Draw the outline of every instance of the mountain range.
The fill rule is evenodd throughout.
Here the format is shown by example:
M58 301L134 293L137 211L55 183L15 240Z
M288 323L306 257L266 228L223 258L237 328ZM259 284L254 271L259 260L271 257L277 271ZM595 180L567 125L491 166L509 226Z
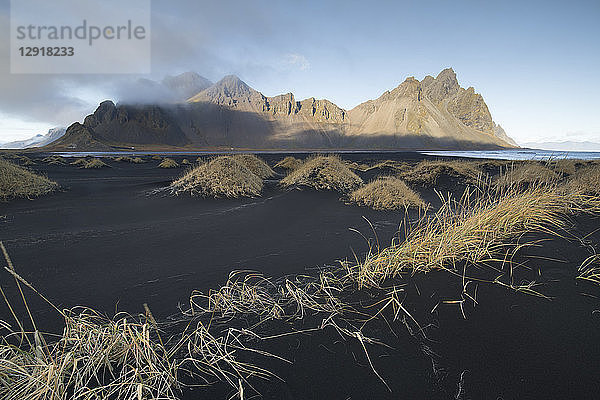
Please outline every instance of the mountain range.
M0 149L22 149L36 147L41 147L51 143L55 141L64 135L66 131L65 127L51 128L46 134L39 134L27 139L18 141L14 141L0 144Z
M471 87L466 89L461 87L453 70L449 68L439 73L437 77L427 76L422 81L409 77L397 87L382 94L379 98L362 103L350 110L343 109L328 100L311 98L299 100L291 93L267 97L232 74L213 84L193 72L165 79L159 85L178 95L180 100L149 103L141 101L136 104L123 102L116 105L111 101L103 101L93 114L88 115L82 123L77 122L69 126L64 136L46 147L51 150L107 150L121 147L207 149L229 148L248 149L478 149L515 147L516 145L493 119L482 96Z

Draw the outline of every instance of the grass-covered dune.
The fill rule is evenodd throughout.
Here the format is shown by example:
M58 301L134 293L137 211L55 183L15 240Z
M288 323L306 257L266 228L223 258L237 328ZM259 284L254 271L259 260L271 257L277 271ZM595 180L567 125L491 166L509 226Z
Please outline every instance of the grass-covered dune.
M257 176L262 179L271 178L275 173L264 160L254 155L250 154L238 154L231 156L233 160L244 166Z
M142 158L138 157L118 156L120 157L115 157L114 160L116 162L121 162L132 163L137 164L144 163L144 160Z
M293 170L297 168L302 165L303 161L294 157L290 156L287 156L275 164L274 168L282 168L288 170Z
M83 158L79 158L70 163L70 165L76 166L82 168L87 164L88 160L89 159Z
M598 196L600 195L600 164L593 164L582 167L575 172L574 171L571 177L567 180L566 189L569 193L573 191Z
M303 187L307 187L319 190L332 190L344 193L350 192L363 184L363 181L358 175L351 171L345 162L339 156L333 155L328 156L315 156L306 160L298 167L290 172L286 177L281 180L281 184L285 187L298 186Z
M402 180L392 176L380 177L352 192L349 196L349 202L379 210L396 210L408 207L426 208L426 204L420 195L407 186Z
M176 194L188 193L194 196L211 197L228 197L232 198L243 197L256 197L261 194L263 187L263 178L270 176L274 173L265 162L252 155L237 155L235 156L220 156L204 162L187 172L183 176L172 183L170 187L172 192Z
M43 176L38 175L29 170L19 166L0 158L0 200L6 200L14 198L31 198L40 196L52 192L58 188L58 184Z
M95 157L88 157L86 158L78 158L68 164L74 166L75 166L81 169L98 169L109 168L110 166L104 162L101 158Z
M162 160L158 165L159 168L169 169L172 168L178 168L179 166L179 164L174 160L170 158L166 158Z
M424 185L435 185L441 177L446 176L468 183L476 183L481 173L479 162L467 160L453 160L449 161L443 160L424 160L416 164L413 168L408 167L401 171L400 175L406 182Z
M497 188L501 189L516 185L517 186L525 186L537 184L550 184L558 182L560 179L560 175L547 166L540 163L530 162L513 164L500 173L495 183Z
M64 165L66 164L66 160L62 157L54 155L53 156L49 156L42 159L42 162L47 164L50 165Z
M81 166L81 168L86 169L99 169L111 167L99 158L92 158L88 160Z

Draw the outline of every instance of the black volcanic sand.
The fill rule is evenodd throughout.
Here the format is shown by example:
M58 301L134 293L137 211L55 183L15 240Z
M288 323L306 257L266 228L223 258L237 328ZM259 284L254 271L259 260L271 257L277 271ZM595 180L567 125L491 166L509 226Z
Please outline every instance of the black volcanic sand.
M273 277L311 272L312 268L335 264L337 260L362 256L368 248L364 238L348 228L355 228L372 240L376 237L364 217L374 225L379 242L385 246L394 237L404 214L396 212L381 212L343 204L338 193L278 189L276 181L269 181L261 199L203 199L154 193L181 174L185 169L157 169L159 161L146 158L146 164L133 164L104 160L113 168L86 170L71 166L51 166L39 163L31 168L62 184L63 190L43 198L0 203L0 240L4 241L18 272L60 307L88 306L112 315L116 309L137 314L147 302L156 317L161 319L177 312L178 304L185 304L192 289L206 290L223 284L231 270L252 269ZM437 304L444 300L460 300L461 283L441 272L406 280L405 306L426 329L427 338L411 334L401 321L368 325L365 335L378 338L392 347L367 346L376 369L391 388L391 394L372 371L358 341L342 338L330 328L320 332L253 344L293 361L293 365L266 358L251 358L281 377L284 381L253 382L266 399L596 399L600 390L600 288L575 279L576 269L590 253L579 240L536 237L532 239L548 239L538 247L525 249L520 256L532 269L521 271L523 277L545 283L537 289L552 297L552 301L514 292L498 286L478 285L477 306L465 302L465 320L457 304ZM599 218L580 215L570 221L573 231L591 246L600 243ZM27 294L39 325L54 332L62 327L54 312L33 294ZM182 397L192 399L227 398L234 392L222 383L186 391ZM344 154L342 158L360 162L389 159L416 161L424 157L414 153L389 153L381 154ZM11 277L4 272L1 282L8 296L17 303L18 295ZM415 188L434 206L440 203L432 188ZM437 187L461 194L464 187L446 179ZM319 323L308 318L294 326L298 329ZM286 155L262 155L272 165ZM10 321L7 307L1 306L0 319ZM367 181L383 171L371 171L361 176ZM192 162L197 156L168 156L179 161L186 157Z

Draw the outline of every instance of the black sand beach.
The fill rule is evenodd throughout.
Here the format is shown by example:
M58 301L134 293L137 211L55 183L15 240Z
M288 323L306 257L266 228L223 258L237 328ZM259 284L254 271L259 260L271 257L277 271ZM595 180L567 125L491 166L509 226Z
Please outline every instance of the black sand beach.
M164 317L175 312L178 302L186 302L192 289L206 290L224 282L231 270L256 270L273 277L306 272L308 268L320 267L364 252L369 248L364 238L348 229L353 227L368 237L374 237L368 222L363 217L373 224L382 243L388 243L396 231L403 216L397 212L380 212L361 207L343 205L340 193L305 190L280 190L275 180L269 181L262 197L251 199L205 199L170 195L155 191L170 185L186 168L160 169L155 159L142 165L107 161L111 167L98 170L87 170L68 165L62 166L39 164L31 168L56 180L63 188L57 193L33 200L16 200L1 205L3 240L20 271L41 291L65 308L83 304L113 314L115 309L139 312L143 303L148 303L156 314ZM264 158L273 163L281 159L280 154Z
M208 199L169 195L161 190L186 169L158 169L158 161L147 158L146 164L131 164L105 160L112 168L88 170L69 165L47 165L39 162L30 168L60 183L61 191L35 200L16 200L0 204L0 235L18 272L59 307L88 306L110 315L117 311L142 312L146 302L157 319L166 319L187 302L192 289L206 291L223 283L232 270L254 270L275 279L290 274L311 274L316 268L336 264L338 260L362 258L370 246L357 230L372 242L387 246L396 235L405 212L377 211L343 203L338 193L307 190L283 190L276 184L281 175L267 181L262 197L251 199ZM519 256L528 261L528 274L538 274L542 292L552 299L535 297L496 286L479 286L476 305L465 306L465 320L456 301L456 284L445 275L433 273L406 281L406 308L427 326L427 339L410 334L400 321L394 322L394 335L384 324L369 327L370 333L391 347L368 346L372 362L391 390L374 374L359 343L342 338L331 329L262 343L258 346L293 361L293 365L271 359L260 359L282 379L256 383L264 399L565 399L594 399L600 390L600 379L596 371L600 361L600 288L575 279L577 267L590 255L586 246L600 243L599 218L584 215L571 218L572 231L585 238L585 244L570 234L561 239L538 234L539 247L525 249ZM61 317L32 293L28 296L38 323L47 331L61 330ZM415 153L355 154L344 154L342 158L360 163L387 159L414 162L427 157ZM218 384L204 388L185 389L184 398L197 399L229 398L232 388ZM438 191L461 196L464 186L450 179L436 184ZM431 187L414 187L434 208L439 202L438 196ZM19 298L9 274L1 275L8 298ZM270 154L261 156L272 166L286 154ZM0 319L8 321L10 316L5 306L0 307ZM366 182L382 172L359 173ZM418 213L412 210L407 217L414 220ZM196 157L176 156L177 161Z

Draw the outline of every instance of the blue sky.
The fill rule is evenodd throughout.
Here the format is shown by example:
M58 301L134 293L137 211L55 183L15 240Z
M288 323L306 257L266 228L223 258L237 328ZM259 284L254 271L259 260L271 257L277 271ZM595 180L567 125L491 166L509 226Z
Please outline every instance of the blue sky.
M454 68L463 87L473 86L483 95L495 119L519 142L547 140L600 140L600 85L597 74L600 57L600 2L596 1L395 1L219 1L178 1L152 0L152 74L144 77L160 80L164 75L192 70L214 81L227 74L234 73L265 95L293 92L299 98L311 97L326 98L345 108L351 108L396 86L409 75L420 79L449 67ZM118 86L138 76L70 76L17 76L8 73L8 26L0 24L3 41L0 45L3 63L0 69L0 142L81 119L106 97L118 100ZM8 19L8 1L2 0L0 19Z

